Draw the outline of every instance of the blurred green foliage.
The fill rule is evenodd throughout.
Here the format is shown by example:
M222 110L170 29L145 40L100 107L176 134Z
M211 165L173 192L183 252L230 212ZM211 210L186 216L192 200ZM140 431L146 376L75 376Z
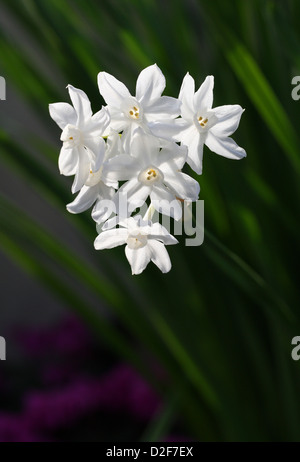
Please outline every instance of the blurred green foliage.
M0 248L86 320L106 344L153 380L150 364L153 358L166 370L168 381L155 379L155 384L165 398L165 407L144 435L147 440L157 439L178 419L193 439L203 441L277 441L299 440L300 416L300 365L291 359L291 339L300 332L299 263L299 199L300 147L297 128L300 106L291 96L293 76L300 74L300 4L298 0L205 1L199 0L50 0L18 0L1 4L7 26L0 29L0 73L15 90L31 114L35 114L49 135L47 139L37 131L30 133L3 116L0 137L1 163L33 188L39 196L66 215L65 204L71 201L70 181L59 176L56 166L60 146L59 134L48 114L48 103L69 100L65 86L69 83L86 91L96 112L103 104L96 85L97 72L104 70L121 79L133 92L137 75L143 67L156 62L166 76L168 95L177 96L182 79L188 70L199 86L207 74L215 75L215 105L238 104L246 108L239 128L234 137L247 151L248 157L240 162L230 161L204 150L204 174L199 179L205 206L205 242L200 248L176 246L170 250L173 267L169 275L163 275L152 265L140 277L132 277L122 249L97 253L97 266L82 258L74 246L63 243L29 210L22 210L13 203L2 188L0 199ZM92 246L96 231L88 213L81 216L69 216L68 220L86 243L91 255L95 253ZM113 316L102 315L83 293L83 289L104 302Z

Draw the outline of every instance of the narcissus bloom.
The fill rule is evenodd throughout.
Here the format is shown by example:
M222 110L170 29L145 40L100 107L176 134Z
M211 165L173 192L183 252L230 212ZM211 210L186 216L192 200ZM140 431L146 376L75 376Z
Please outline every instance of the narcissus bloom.
M79 193L73 202L67 205L67 210L71 213L77 214L82 212L94 205L92 214L97 215L98 220L104 219L106 210L102 209L100 203L105 200L111 200L113 197L118 186L118 182L109 181L107 178L107 160L113 155L114 139L110 139L106 146L106 151L103 159L102 148L99 149L93 165L94 170L90 169L89 175Z
M56 103L48 105L51 117L59 126L62 130L61 140L63 143L59 158L59 167L61 174L68 176L75 175L72 191L74 193L80 190L87 180L89 176L90 170L95 170L95 165L96 156L100 154L103 158L105 151L105 143L102 137L106 133L110 120L107 108L103 108L93 116L90 102L87 96L83 91L68 84L68 90L73 106L67 103Z
M124 131L123 136L125 141L130 140L130 136L137 127L142 127L145 132L150 132L152 124L161 121L167 122L177 117L180 113L180 103L178 99L162 95L166 85L165 77L157 65L155 64L144 69L138 77L136 85L136 95L132 96L126 86L121 82L111 75L105 72L100 72L98 76L98 84L100 92L107 104L107 108L111 118L111 128L119 132Z
M171 262L165 246L179 243L163 226L158 223L152 223L149 221L144 221L141 216L135 216L127 219L120 223L118 228L110 229L99 234L94 243L95 250L109 249L126 244L125 251L126 256L131 266L132 274L140 274L146 267L151 260L163 273L169 272L171 268Z
M201 174L202 170L203 148L204 144L208 146L210 150L222 156L232 159L240 159L246 156L245 150L237 145L234 140L230 137L236 130L239 124L241 116L244 110L238 105L228 105L212 108L213 98L214 76L208 76L200 87L195 93L195 83L193 78L187 73L183 80L179 96L181 103L181 115L182 119L178 119L178 133L174 135L174 130L172 133L173 137L188 147L188 153L187 162L196 173Z
M187 152L186 148L178 146L176 143L168 142L163 142L155 137L144 134L139 127L135 132L132 139L130 155L126 154L121 154L114 157L108 162L108 169L107 178L113 181L128 180L119 190L116 196L116 201L122 203L121 195L125 196L130 213L137 207L141 207L149 196L154 207L161 213L171 216L177 220L181 219L182 213L182 208L178 199L192 201L196 201L199 195L200 187L198 182L186 174L181 172L186 160Z

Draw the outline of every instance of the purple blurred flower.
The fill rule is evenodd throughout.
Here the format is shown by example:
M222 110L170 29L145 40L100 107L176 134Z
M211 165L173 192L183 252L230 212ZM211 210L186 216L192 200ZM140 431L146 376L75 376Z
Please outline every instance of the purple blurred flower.
M28 395L25 400L25 413L33 428L38 428L55 429L67 425L71 425L85 416L102 409L125 412L143 420L149 419L157 411L160 401L156 395L146 382L130 367L126 365L120 365L100 379L83 378L78 378L70 384L62 388L53 391L37 392L33 392Z
M0 442L44 442L49 440L41 436L27 425L26 419L21 416L17 415L9 414L0 414Z
M83 324L73 317L69 317L60 324L47 331L44 330L40 331L33 330L19 331L17 335L19 341L25 349L31 356L38 357L51 353L51 354L56 353L62 355L81 355L89 350L91 346L91 336Z
M26 351L35 358L39 357L44 362L39 364L38 372L43 383L46 388L42 390L30 390L24 393L23 400L23 410L18 414L5 412L0 415L0 442L26 442L53 441L52 434L58 430L64 430L80 423L83 419L101 412L121 413L135 418L142 422L146 422L152 418L162 404L160 399L148 383L131 367L125 364L120 364L104 374L100 377L93 377L89 374L81 371L86 371L85 362L86 358L90 361L94 353L93 345L90 335L83 325L73 317L48 331L39 332L35 331L19 333L19 338ZM161 380L166 380L164 372L160 369L155 368L149 357L149 366ZM170 437L166 441L189 441L184 438ZM5 396L6 387L2 390Z

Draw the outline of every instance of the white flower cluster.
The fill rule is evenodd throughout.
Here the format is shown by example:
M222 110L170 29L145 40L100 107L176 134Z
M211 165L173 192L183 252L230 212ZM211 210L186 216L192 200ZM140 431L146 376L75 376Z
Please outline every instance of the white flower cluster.
M238 105L212 108L214 78L209 75L196 93L194 79L188 74L184 77L178 99L162 95L166 84L164 76L156 64L143 70L137 78L135 97L131 95L125 85L111 75L104 72L98 74L99 90L107 105L93 115L89 99L84 92L70 85L68 89L72 105L65 103L57 103L49 105L50 115L62 130L61 139L63 143L59 158L59 167L61 174L74 177L72 193L79 192L74 201L66 206L70 213L80 213L92 207L92 217L96 221L99 234L95 241L95 249L106 249L126 244L125 252L132 269L132 274L140 274L151 260L164 273L170 271L171 263L165 245L174 244L178 242L161 224L151 222L154 210L180 221L182 214L182 201L194 202L198 199L200 188L196 180L181 171L186 161L197 174L202 174L203 144L207 145L211 151L231 159L239 159L247 155L229 136L237 129L243 109ZM131 216L137 208L146 203L150 206L144 218L139 215Z

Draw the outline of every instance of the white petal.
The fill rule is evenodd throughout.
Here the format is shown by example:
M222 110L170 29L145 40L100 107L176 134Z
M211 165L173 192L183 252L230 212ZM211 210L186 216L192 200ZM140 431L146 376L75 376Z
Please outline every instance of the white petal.
M93 114L92 118L91 119L92 123L97 124L105 124L109 123L109 113L107 107L102 106L102 107L97 113Z
M195 201L199 198L200 187L198 182L187 174L180 172L176 174L170 175L165 176L164 181L170 189L174 191L175 196L181 199L191 201Z
M141 184L137 179L138 178L133 178L125 183L119 190L116 195L114 199L116 206L118 215L124 218L128 217L128 209L131 213L135 208L142 206L146 199L149 194L150 188Z
M187 150L186 146L179 146L175 143L170 143L169 145L164 147L159 154L156 161L157 166L164 174L169 172L174 173L182 169L186 161L187 155Z
M203 111L204 113L212 108L213 99L214 77L212 76L207 76L205 80L202 84L199 89L195 94L194 99L194 104L196 111Z
M81 190L73 202L67 205L67 209L70 213L77 214L82 212L90 208L96 200L98 195L98 186L99 185L91 187L83 186Z
M135 131L140 129L142 134L143 132L142 128L139 125L132 121L132 122L128 120L127 124L124 128L121 137L122 152L127 154L129 155L133 155L132 150L132 143L134 136Z
M181 87L179 95L179 100L182 101L181 114L183 118L188 120L193 118L195 113L194 102L195 86L195 82L188 72L184 78Z
M136 89L136 97L138 101L147 103L154 100L158 99L161 95L166 85L165 77L159 67L155 64L144 69L139 75L137 80Z
M103 197L105 198L98 199L92 211L92 216L93 220L97 223L101 223L107 220L111 217L112 213L116 213L116 208L114 202L105 196ZM111 226L111 227L115 226L115 224ZM113 195L111 195L112 199Z
M77 116L75 111L74 109L70 104L66 103L54 103L49 105L49 112L52 119L56 122L59 127L63 130L68 124L75 125L77 120Z
M246 153L244 149L238 146L234 140L230 138L218 138L210 132L208 132L207 138L205 143L209 148L212 151L224 157L231 159L238 160L244 157L246 157Z
M109 160L106 165L105 174L106 179L110 181L121 181L128 180L134 177L136 177L140 168L138 161L133 157L132 157L127 154L121 154L114 157Z
M110 117L110 123L109 128L114 131L118 133L124 130L131 124L131 121L125 115L122 111L121 107L123 103L120 103L120 105L116 107L112 106L108 106L108 109Z
M90 155L91 161L90 169L95 173L99 170L103 163L104 158L106 150L106 144L103 138L91 138L87 140L85 140L85 144L87 148L91 151Z
M113 187L114 189L118 189L119 187L118 181L109 179L108 176L110 170L109 167L108 162L105 161L103 164L101 179L103 183L109 187Z
M180 219L182 215L182 210L180 202L176 200L175 196L172 192L168 191L164 184L159 186L153 186L150 196L152 204L158 212L172 217L176 220Z
M104 175L103 173L102 178L103 183L109 187L114 188L112 189L117 190L119 187L119 183L116 181L111 181L107 179Z
M142 128L140 127L133 132L131 139L130 150L130 154L134 157L139 160L141 166L145 166L146 167L150 164L154 162L159 153L160 143L158 139L150 134L145 134Z
M82 147L79 147L78 150L79 159L76 173L72 187L72 193L75 193L81 189L86 181L89 175L90 171L90 162L87 151Z
M193 121L192 123L184 121L181 119L176 119L175 122L177 126L178 124L178 136L176 141L179 141L184 145L188 146L194 137L199 135L199 130L198 130Z
M127 245L125 248L125 253L129 263L130 263L133 275L142 273L150 261L151 255L151 253L147 245L141 248L137 249L132 249Z
M121 193L125 194L129 194L138 187L139 187L139 183L140 184L137 178L134 178L128 181L120 188L118 192Z
M123 185L119 190L116 199L119 199L119 203L122 205L126 200L129 212L131 212L137 208L142 206L145 202L151 191L151 187L144 185L134 178L128 182ZM126 216L123 210L121 215ZM117 213L121 214L120 211Z
M163 272L161 273L166 273L170 271L172 265L171 264L170 258L168 253L163 243L160 242L155 240L149 240L148 242L148 246L151 252L151 259L154 264Z
M95 238L94 246L96 250L109 249L116 247L125 243L128 236L128 232L126 229L122 228L116 228L118 229L113 229L105 231L98 235L96 239Z
M158 137L171 141L171 140L178 141L179 141L180 132L181 130L186 124L182 119L176 119L176 120L168 122L159 121L151 122L148 125L150 129L152 134Z
M193 131L193 136L188 138L188 136L185 141L188 148L188 153L187 162L190 166L197 174L201 175L202 173L203 150L203 145L204 143L200 136L199 132L197 131Z
M102 181L100 181L99 185L98 183L99 191L99 196L103 199L109 200L113 198L115 194L115 189L112 187L107 185Z
M174 118L178 117L180 114L180 109L181 103L178 99L166 96L159 97L160 98L144 108L144 114L148 122L154 122L160 120Z
M227 137L231 135L235 132L238 127L240 120L241 116L244 111L239 105L224 105L226 106L215 107L212 111L216 116L218 118L218 122L211 128L212 133L219 137Z
M68 89L71 100L78 117L77 124L79 126L89 120L92 116L91 104L86 94L81 90L76 88L71 85L68 85Z
M102 229L103 231L109 229L116 227L119 221L119 217L117 215L109 219L102 225Z
M95 138L91 137L92 138L85 138L84 141L84 145L86 148L85 152L86 158L90 158L91 168L94 172L98 170L103 161L105 153L105 142L102 137Z
M78 149L76 148L68 148L68 149L63 146L62 146L59 157L58 161L59 169L61 174L67 176L74 175L76 172L78 161Z
M151 192L151 188L147 186L143 185L141 185L139 189L134 192L135 193L128 197L129 204L129 208L128 209L130 213L134 211L137 208L141 207L145 202Z
M173 245L178 243L178 240L168 232L166 228L161 225L161 224L157 222L155 223L151 223L150 230L148 235L148 239L149 241L153 239L156 240L162 241L165 245Z
M123 153L122 148L121 137L118 133L117 131L111 130L109 135L107 139L107 149L106 160L119 154Z
M102 108L102 109L93 115L88 123L85 128L85 133L88 133L89 136L104 136L108 133L107 129L109 125L110 121L110 117L107 108L103 107Z
M106 103L110 106L112 106L117 108L121 106L123 100L126 98L132 97L131 96L126 86L112 75L105 72L100 72L98 75L98 84L100 93L103 97Z
M127 117L126 118L123 114L119 114L121 115L117 118L115 118L111 117L110 128L113 130L118 132L118 133L123 131L122 137L123 135L124 137L124 133L131 124Z

